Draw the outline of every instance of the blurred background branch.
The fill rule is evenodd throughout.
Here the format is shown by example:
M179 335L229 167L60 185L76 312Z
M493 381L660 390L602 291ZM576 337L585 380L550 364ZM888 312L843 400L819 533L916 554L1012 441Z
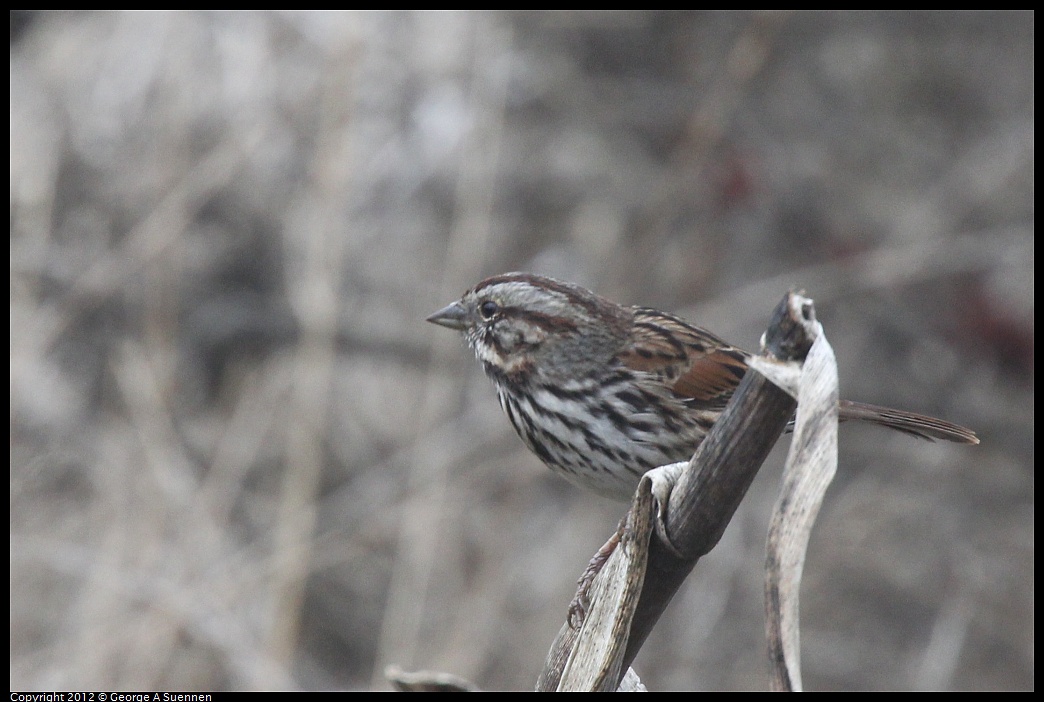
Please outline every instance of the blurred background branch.
M940 415L976 429L984 443L975 449L937 445L856 426L841 430L840 468L812 537L803 586L802 668L807 689L1030 689L1033 685L1033 365L1034 37L1032 12L173 12L13 11L11 15L11 689L173 689L356 688L375 684L387 664L452 671L487 688L529 688L572 594L572 579L620 517L621 507L580 493L548 472L519 443L469 352L422 320L485 275L518 268L574 280L616 300L677 311L736 343L754 349L766 308L790 287L809 289L837 353L844 396ZM765 689L761 580L765 531L779 471L770 458L729 529L674 602L634 665L651 689Z

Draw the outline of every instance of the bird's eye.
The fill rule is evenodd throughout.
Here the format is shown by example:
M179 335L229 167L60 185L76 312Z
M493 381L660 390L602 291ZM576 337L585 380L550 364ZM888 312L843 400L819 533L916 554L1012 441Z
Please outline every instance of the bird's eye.
M496 302L490 301L486 301L481 304L479 309L480 313L484 319L489 320L495 315L499 308Z

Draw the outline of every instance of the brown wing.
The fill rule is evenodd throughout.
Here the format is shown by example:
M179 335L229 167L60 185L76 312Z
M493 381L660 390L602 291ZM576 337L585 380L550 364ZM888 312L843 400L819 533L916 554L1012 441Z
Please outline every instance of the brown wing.
M694 409L719 410L724 407L747 370L747 353L731 346L708 331L691 325L676 317L652 309L636 308L630 346L621 356L622 362L629 368L656 374L680 397Z
M652 309L636 308L629 346L620 356L621 362L627 367L654 375L690 408L694 419L708 429L726 405L748 368L746 352L730 345L706 330L689 324L678 318ZM859 420L877 424L928 439L940 439L959 443L976 444L980 441L973 431L947 421L906 411L842 400L839 407L841 420Z

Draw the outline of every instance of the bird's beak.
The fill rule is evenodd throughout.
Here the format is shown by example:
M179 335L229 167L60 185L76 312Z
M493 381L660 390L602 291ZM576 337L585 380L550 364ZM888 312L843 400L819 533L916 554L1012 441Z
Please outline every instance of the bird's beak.
M449 305L426 318L426 321L455 330L464 330L466 327L467 309L458 301Z

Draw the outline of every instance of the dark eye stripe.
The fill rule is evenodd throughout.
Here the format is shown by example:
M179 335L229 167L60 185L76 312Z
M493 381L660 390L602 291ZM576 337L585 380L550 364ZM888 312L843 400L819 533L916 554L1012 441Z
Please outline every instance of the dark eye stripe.
M575 331L577 327L576 323L565 317L546 314L517 307L504 307L499 310L503 318L521 319L536 326L554 332L562 332Z
M571 304L581 307L593 316L599 316L605 313L605 306L611 303L578 286L553 279L526 273L507 273L494 276L482 281L470 291L477 294L485 288L507 283L524 283L544 291L551 291L563 295Z

